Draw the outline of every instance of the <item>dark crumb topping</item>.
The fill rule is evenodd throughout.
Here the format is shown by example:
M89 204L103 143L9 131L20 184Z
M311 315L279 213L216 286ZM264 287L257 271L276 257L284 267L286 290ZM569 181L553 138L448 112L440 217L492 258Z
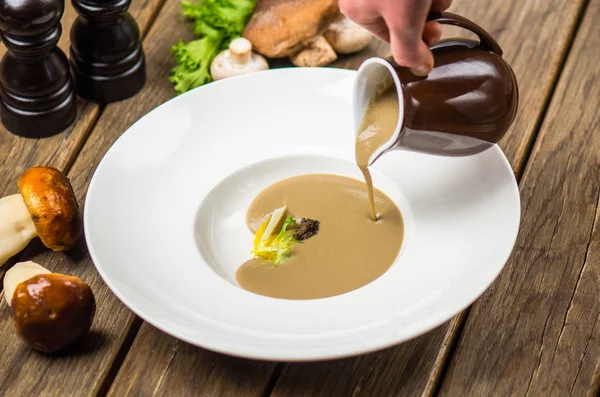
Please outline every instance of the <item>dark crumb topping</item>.
M306 218L302 218L301 222L299 223L297 228L294 234L293 238L300 241L305 240L317 234L319 231L320 224L319 221Z

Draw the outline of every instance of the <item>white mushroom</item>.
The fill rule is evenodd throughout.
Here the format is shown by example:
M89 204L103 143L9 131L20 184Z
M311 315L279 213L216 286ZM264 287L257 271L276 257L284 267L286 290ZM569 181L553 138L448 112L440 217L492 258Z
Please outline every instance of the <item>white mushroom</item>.
M219 80L230 77L269 69L268 64L265 58L258 54L252 52L252 45L250 41L242 37L230 41L229 49L222 52L216 56L211 65L211 74L214 80Z
M332 47L323 36L318 36L313 42L296 54L290 56L290 60L295 66L304 67L315 67L328 65L337 59L337 55Z
M373 36L369 31L356 24L344 15L340 13L333 22L332 22L324 33L325 38L337 53L342 54L349 54L361 51L363 49L369 44Z

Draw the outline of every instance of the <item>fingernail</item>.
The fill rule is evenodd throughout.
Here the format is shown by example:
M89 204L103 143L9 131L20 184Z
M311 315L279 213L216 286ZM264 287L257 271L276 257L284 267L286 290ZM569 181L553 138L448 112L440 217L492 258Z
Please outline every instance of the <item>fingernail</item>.
M428 45L431 47L439 43L441 39L441 36L435 36L431 38L430 39Z
M428 75L431 71L431 70L432 69L427 66L418 66L420 67L412 68L410 69L413 74L420 77L424 77Z

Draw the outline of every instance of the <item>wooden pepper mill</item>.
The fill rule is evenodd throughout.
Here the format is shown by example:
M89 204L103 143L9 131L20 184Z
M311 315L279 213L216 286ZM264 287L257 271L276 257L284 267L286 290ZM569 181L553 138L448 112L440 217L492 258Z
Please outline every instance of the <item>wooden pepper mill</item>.
M0 38L8 50L0 64L0 118L7 129L15 134L28 137L42 137L54 135L68 127L76 118L76 99L70 73L68 60L65 54L56 46L62 33L60 22L64 9L64 0L0 0Z
M146 79L145 58L141 44L139 27L135 19L127 12L132 0L72 0L72 4L79 15L71 30L70 58L77 94L86 100L103 104L119 101L135 95L144 85Z

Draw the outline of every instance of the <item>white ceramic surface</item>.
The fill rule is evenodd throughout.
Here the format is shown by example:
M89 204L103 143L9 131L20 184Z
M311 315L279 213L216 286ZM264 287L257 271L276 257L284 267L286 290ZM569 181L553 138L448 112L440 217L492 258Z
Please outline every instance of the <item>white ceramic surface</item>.
M266 71L212 83L167 102L138 121L116 142L99 165L89 187L84 213L85 233L90 254L102 278L121 301L150 324L184 341L226 354L261 359L299 361L341 357L372 351L405 341L438 326L469 305L491 284L506 262L516 239L520 215L519 194L512 170L498 146L473 157L448 158L398 151L384 155L373 165L375 185L397 202L406 220L406 240L397 261L386 274L365 287L346 294L325 299L297 301L268 298L245 291L235 284L235 268L249 257L252 238L244 223L245 210L259 191L284 177L307 173L334 173L360 179L360 173L353 162L354 134L351 97L355 71L299 68Z

